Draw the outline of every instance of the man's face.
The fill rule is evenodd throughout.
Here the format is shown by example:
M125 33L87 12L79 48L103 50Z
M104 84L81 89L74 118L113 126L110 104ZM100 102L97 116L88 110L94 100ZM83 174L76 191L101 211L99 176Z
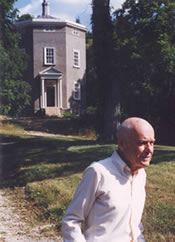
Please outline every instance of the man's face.
M140 127L135 131L131 132L125 141L122 145L122 151L124 158L130 165L130 167L132 171L136 171L141 168L145 168L145 167L149 166L150 162L151 161L154 149L154 140L155 142L154 136L154 132L152 128L148 126L149 127Z

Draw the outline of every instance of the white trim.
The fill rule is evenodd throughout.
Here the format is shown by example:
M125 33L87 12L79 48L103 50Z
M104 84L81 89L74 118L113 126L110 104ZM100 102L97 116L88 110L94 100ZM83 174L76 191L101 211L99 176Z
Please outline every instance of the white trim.
M49 78L48 79L52 78L57 79L61 78L63 74L61 71L59 71L53 67L51 66L50 66L45 69L39 72L39 76L44 77L45 77L45 79Z
M40 98L40 108L47 108L47 88L49 85L50 84L46 81L53 80L51 87L52 86L54 87L55 97L55 105L54 107L62 108L62 79L60 78L56 79L52 80L54 79L50 79L43 77L40 80L41 91Z
M41 108L45 108L45 89L44 84L45 86L45 80L43 79L41 79Z
M56 51L55 47L44 47L44 65L55 65L56 63ZM51 58L53 58L53 62L48 62L47 57L48 57L50 56L46 56L48 55L47 50L50 50L48 49L53 50L53 53L50 57Z
M73 96L74 100L79 100L77 101L81 100L81 86L80 82L74 82L73 92Z
M59 99L60 103L60 108L63 108L62 99L63 95L62 94L62 79L60 79L59 84L59 90L60 88L59 92L60 90L59 95L60 93L59 97L60 101Z
M54 97L55 101L54 99L55 107L58 107L57 100L58 99L57 96L58 95L56 87L57 81L56 79L56 82L54 86Z
M78 23L67 20L63 20L56 18L50 17L52 18L44 18L40 17L38 18L34 18L30 20L26 20L17 22L15 22L15 24L18 28L18 26L33 25L48 24L54 24L55 26L59 26L63 27L67 26L77 28L77 29L82 31L87 32L87 30L86 26Z

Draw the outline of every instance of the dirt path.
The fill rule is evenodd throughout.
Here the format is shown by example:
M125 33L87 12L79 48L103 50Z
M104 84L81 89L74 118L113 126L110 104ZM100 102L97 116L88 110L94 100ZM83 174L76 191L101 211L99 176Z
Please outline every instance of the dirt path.
M6 190L0 189L0 241L3 242L61 242L62 240L59 236L54 236L44 237L41 232L43 228L42 226L31 228L28 224L24 222L25 220L22 216L22 215L17 214L15 210L15 202L11 201L5 191ZM45 227L47 226L48 227L52 225L45 225Z

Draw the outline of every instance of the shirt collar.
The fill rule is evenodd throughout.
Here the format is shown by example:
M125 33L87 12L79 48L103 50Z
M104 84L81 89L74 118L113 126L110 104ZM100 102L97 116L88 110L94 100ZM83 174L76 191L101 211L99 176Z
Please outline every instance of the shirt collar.
M131 177L132 175L131 170L121 158L118 153L117 151L114 151L112 155L112 160L115 166L117 166L121 174L126 175L124 176ZM137 175L137 174L138 173L134 174Z

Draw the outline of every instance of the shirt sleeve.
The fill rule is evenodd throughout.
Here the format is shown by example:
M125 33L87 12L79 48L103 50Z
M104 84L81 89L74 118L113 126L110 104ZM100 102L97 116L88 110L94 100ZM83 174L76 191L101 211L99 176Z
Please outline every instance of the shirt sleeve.
M98 174L93 167L89 166L85 171L82 179L74 195L73 199L68 207L68 208L63 218L62 223L62 234L64 241L65 242L86 242L86 241L81 228L91 209L96 198L99 180L99 176Z

